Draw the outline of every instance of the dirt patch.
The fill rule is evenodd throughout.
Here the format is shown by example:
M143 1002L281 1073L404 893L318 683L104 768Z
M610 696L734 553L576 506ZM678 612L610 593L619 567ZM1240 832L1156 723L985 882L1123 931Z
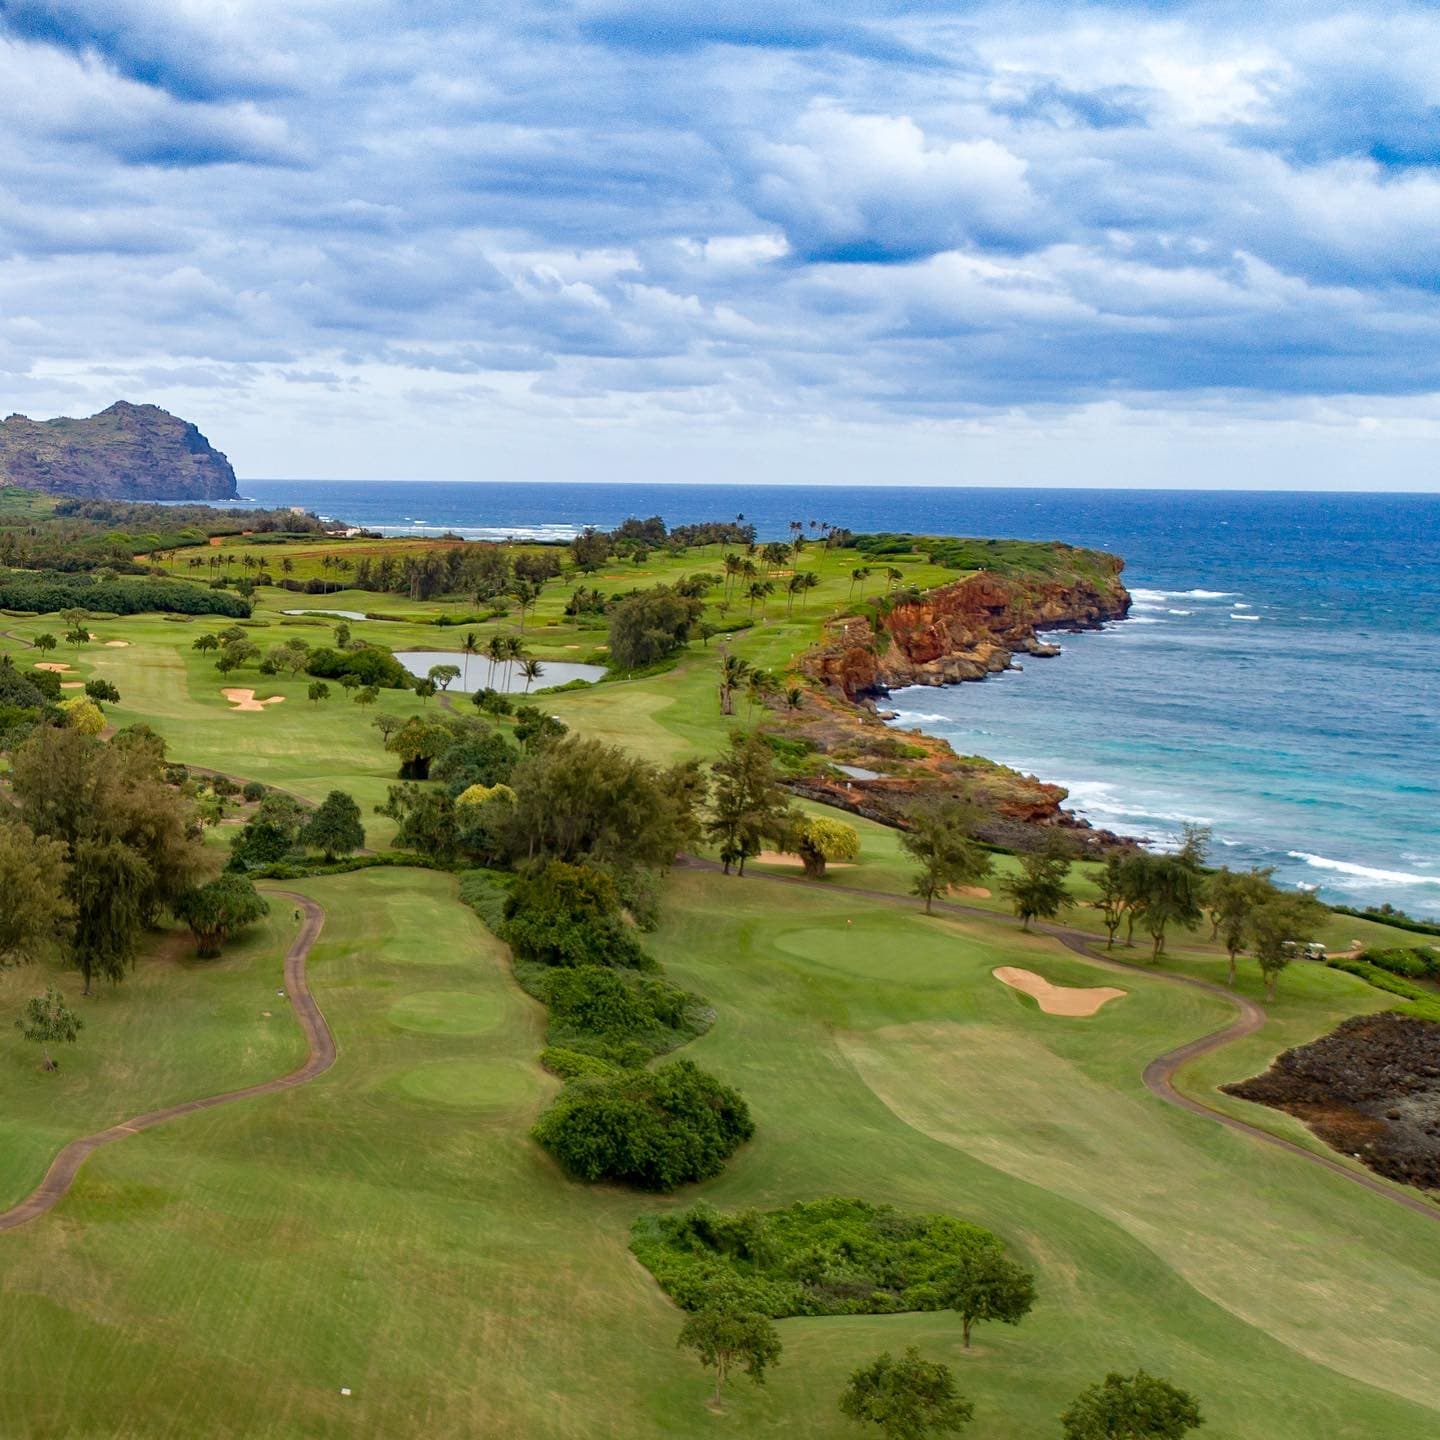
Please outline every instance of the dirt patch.
M992 971L993 976L1004 984L1031 996L1044 1013L1075 1018L1086 1018L1094 1015L1110 1000L1121 998L1128 992L1114 987L1094 987L1082 988L1057 986L1032 971L1003 965Z
M261 700L256 700L254 689L237 689L225 688L220 692L227 701L231 702L232 711L262 711L266 706L283 703L285 696L274 696Z
M803 860L798 856L770 850L764 850L752 857L752 861L798 869L803 868ZM827 862L826 871L855 868L850 862Z
M34 669L47 671L55 673L64 673L70 671L72 667L68 663L56 662L39 662L34 665Z
M1440 1024L1390 1012L1350 1018L1329 1035L1281 1054L1264 1075L1223 1087L1227 1093L1290 1113L1303 1120L1325 1143L1354 1156L1381 1175L1427 1189L1440 1190Z
M130 642L123 640L116 639L105 642L105 648L129 648Z

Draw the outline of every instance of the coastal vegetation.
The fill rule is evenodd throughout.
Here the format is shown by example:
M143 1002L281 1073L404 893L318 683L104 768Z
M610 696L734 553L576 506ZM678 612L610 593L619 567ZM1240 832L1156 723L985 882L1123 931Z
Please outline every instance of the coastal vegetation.
M1430 1433L1440 1404L1428 1362L1440 1301L1431 1218L1349 1177L1360 1170L1288 1112L1222 1090L1356 1018L1421 1008L1372 977L1433 995L1424 936L1316 907L1269 924L1288 897L1268 877L1215 871L1200 847L1170 858L1081 844L1022 779L887 728L808 661L866 602L891 598L882 626L903 653L907 596L967 579L914 547L866 551L829 529L771 552L728 524L685 537L639 522L562 548L243 534L149 558L170 584L249 605L243 618L111 610L0 619L0 888L28 901L0 909L0 1064L5 1074L0 1214L36 1189L60 1146L154 1110L295 1073L307 1054L283 968L298 945L339 1059L309 1082L120 1140L89 1157L52 1213L0 1233L9 1328L0 1360L0 1433L115 1433L135 1415L181 1410L208 1434L407 1433L421 1409L434 1435L912 1434L967 1423L988 1436L1179 1434L1196 1422L1239 1437ZM630 611L665 653L584 689L519 697L385 683L383 661L451 624L471 680L512 639L542 663L611 655L619 610L660 587L672 594ZM1230 1024L1238 1001L1259 1007L1256 1025L1168 1073L1179 1093L1256 1131L1158 1102L1142 1076L1155 1059ZM1125 995L1083 1019L1046 1011L993 974L1006 966L1079 991L1118 981ZM84 1031L50 1041L58 1073L16 1020L50 988ZM438 577L455 550L504 586L486 597L403 581L407 560ZM59 702L103 683L101 735L63 724ZM1062 894L1056 929L1025 891L1042 867ZM219 690L237 672L273 703L236 711ZM360 563L390 559L394 589L355 589ZM675 595L699 605L686 638L663 622ZM522 1330L535 1340L495 1364L495 1338ZM74 857L87 845L115 847L80 879ZM87 1366L56 1370L46 1358L82 1343ZM1325 965L1286 945L1303 938L1329 949Z

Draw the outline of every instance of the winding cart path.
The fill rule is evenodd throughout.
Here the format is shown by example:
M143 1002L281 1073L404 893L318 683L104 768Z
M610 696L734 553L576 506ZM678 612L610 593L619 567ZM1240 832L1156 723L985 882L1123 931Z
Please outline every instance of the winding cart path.
M138 1116L68 1143L57 1155L41 1183L27 1198L0 1214L0 1231L17 1229L51 1210L69 1190L85 1160L100 1147L156 1127L183 1116L254 1097L278 1093L304 1084L328 1070L336 1059L337 1047L327 1022L307 985L306 960L324 924L325 912L318 903L293 891L269 892L296 905L303 914L302 928L285 956L284 977L286 996L307 1040L308 1057L300 1067L286 1075L237 1090L184 1102Z

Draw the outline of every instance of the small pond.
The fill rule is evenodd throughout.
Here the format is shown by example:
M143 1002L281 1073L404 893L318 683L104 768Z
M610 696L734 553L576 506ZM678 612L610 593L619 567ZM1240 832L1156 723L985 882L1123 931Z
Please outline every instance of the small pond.
M467 657L460 651L395 651L397 660L411 673L419 678L425 677L433 665L452 664L460 667L463 674L448 687L451 693L470 693L489 687L505 693L524 693L526 681L518 663L510 662L495 665L483 654ZM531 691L565 684L575 680L596 681L606 675L605 667L572 662L541 660L542 673L531 685Z
M337 617L353 621L363 621L368 617L362 612L356 612L351 610L335 609L307 608L305 609L287 609L281 612L289 616L326 616Z

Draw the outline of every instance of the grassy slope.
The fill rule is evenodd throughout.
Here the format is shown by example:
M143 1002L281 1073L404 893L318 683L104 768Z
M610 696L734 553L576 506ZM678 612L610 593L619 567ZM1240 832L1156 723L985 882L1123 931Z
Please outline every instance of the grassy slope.
M1434 1429L1440 1396L1426 1358L1440 1311L1440 1262L1424 1223L1148 1099L1136 1077L1146 1055L1215 1022L1215 1004L1145 979L1094 1022L1046 1018L987 974L1002 959L1085 984L1098 977L1049 943L852 907L836 896L684 874L655 948L678 980L712 996L720 1018L695 1055L747 1090L760 1134L706 1194L720 1204L774 1204L836 1190L969 1215L999 1228L1040 1271L1042 1305L1019 1329L985 1328L974 1355L963 1357L953 1316L783 1322L786 1359L762 1393L740 1386L722 1417L704 1409L705 1379L672 1345L679 1318L625 1251L630 1221L657 1200L566 1183L523 1135L552 1085L534 1066L542 1017L510 981L499 947L452 897L452 881L426 872L373 872L306 885L330 910L311 976L341 1045L336 1068L306 1089L189 1118L96 1155L54 1217L0 1239L8 1341L0 1350L0 1433L33 1436L620 1436L841 1434L832 1399L849 1368L878 1348L914 1342L955 1362L993 1440L1046 1434L1066 1398L1109 1365L1140 1364L1182 1377L1204 1396L1216 1437L1418 1439ZM151 1045L181 1038L188 1018L171 1006L151 1010ZM218 969L196 967L167 981L198 1000L224 979ZM1354 1241L1383 1227L1384 1249Z
M752 1099L761 1134L707 1194L720 1203L776 1203L838 1189L971 1215L1001 1228L1037 1265L1047 1303L1018 1331L985 1332L979 1356L959 1358L954 1325L940 1316L785 1322L786 1363L763 1393L743 1389L722 1419L703 1412L700 1372L672 1350L678 1317L625 1255L625 1237L645 1198L567 1185L523 1137L551 1082L534 1068L539 1016L510 983L495 945L434 874L378 872L313 883L331 915L312 973L341 1043L341 1064L308 1090L191 1119L97 1155L56 1217L0 1240L0 1288L13 1321L0 1352L0 1435L221 1435L538 1435L839 1434L832 1398L847 1369L872 1350L916 1340L958 1361L991 1437L1046 1434L1065 1398L1109 1366L1143 1362L1203 1394L1215 1436L1419 1437L1433 1433L1440 1401L1424 1352L1440 1311L1434 1242L1423 1220L1144 1095L1138 1073L1151 1055L1224 1022L1224 1004L1137 976L1129 998L1086 1023L1047 1018L987 976L994 963L1019 962L1069 984L1111 981L1047 942L905 915L838 893L839 883L897 892L909 883L893 832L863 823L863 862L827 887L783 887L678 876L656 949L676 977L717 1001L721 1021L694 1052ZM228 960L197 968L158 958L95 1009L92 1027L58 1079L28 1073L16 1039L0 1045L23 1105L0 1121L0 1186L22 1192L60 1141L123 1113L288 1069L299 1038L255 1017L272 995L286 928L279 919ZM177 758L288 786L314 799L338 783L370 807L391 777L366 713L339 697L318 710L303 699L305 682L221 678L188 644L203 627L142 617L94 625L132 647L51 656L116 682L126 699L115 720L147 719L170 737ZM669 674L546 699L570 723L661 757L711 753L723 739L710 656L698 649ZM1386 1000L1349 976L1295 966L1265 1032L1190 1069L1193 1090L1255 1071L1274 1051ZM825 607L843 607L851 558L806 554L832 572L806 616L737 635L738 653L777 670L812 639ZM281 625L281 605L432 611L390 597L262 595L260 643L324 629ZM601 637L557 622L562 589L554 587L526 632L536 653L564 658ZM356 633L399 645L442 646L464 632L368 621ZM232 714L217 693L228 682L289 697L262 714ZM693 560L597 577L606 589L701 567ZM1212 975L1224 964L1202 945L1177 946L1170 965ZM1249 1119L1306 1138L1289 1118L1227 1100ZM1341 917L1333 943L1395 933ZM0 984L2 1009L40 977L26 973ZM22 637L54 623L4 620ZM386 708L416 710L414 697L386 695Z

